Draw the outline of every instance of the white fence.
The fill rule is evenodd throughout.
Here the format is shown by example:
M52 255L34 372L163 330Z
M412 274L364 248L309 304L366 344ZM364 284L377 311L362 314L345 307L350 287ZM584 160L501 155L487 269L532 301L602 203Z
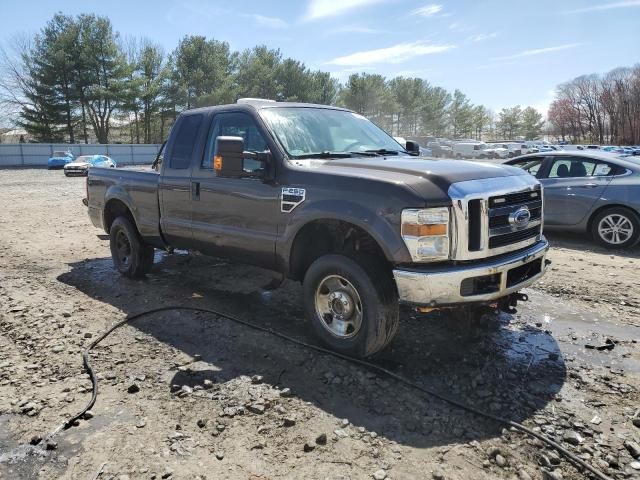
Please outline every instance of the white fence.
M65 151L69 150L76 156L98 154L106 155L114 159L118 165L132 165L151 164L155 158L161 146L160 144L36 144L25 143L21 144L0 144L0 167L43 166L47 166L47 161L54 151Z

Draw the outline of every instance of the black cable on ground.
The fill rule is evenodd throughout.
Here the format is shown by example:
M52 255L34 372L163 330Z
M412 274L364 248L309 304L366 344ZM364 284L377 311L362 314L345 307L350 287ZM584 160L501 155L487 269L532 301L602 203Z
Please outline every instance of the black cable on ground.
M276 331L213 309L177 305L179 306L165 306L130 315L115 324L92 342L83 353L83 364L89 374L92 384L92 392L91 399L83 409L48 435L47 440L51 438L61 430L70 428L77 421L83 418L86 412L92 408L95 403L98 392L97 378L90 362L89 352L115 330L127 323L142 317L162 312L181 310L212 314L259 331L265 332L290 342L325 354L330 355L381 373L411 387L445 402L460 409L508 426L534 437L556 450L571 462L585 469L601 480L611 480L609 477L581 459L565 448L545 435L534 431L517 422L488 413L437 392L431 390L401 376L385 368L365 360L348 356L317 345L310 344Z

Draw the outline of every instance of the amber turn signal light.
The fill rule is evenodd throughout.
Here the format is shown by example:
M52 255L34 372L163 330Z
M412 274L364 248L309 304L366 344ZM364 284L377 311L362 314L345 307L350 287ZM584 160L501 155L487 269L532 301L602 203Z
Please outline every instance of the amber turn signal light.
M430 236L440 236L447 235L447 224L402 224L402 235L409 236L419 237Z
M217 156L214 156L214 169L216 170L220 170L222 169L223 161L223 157L219 155L215 155Z

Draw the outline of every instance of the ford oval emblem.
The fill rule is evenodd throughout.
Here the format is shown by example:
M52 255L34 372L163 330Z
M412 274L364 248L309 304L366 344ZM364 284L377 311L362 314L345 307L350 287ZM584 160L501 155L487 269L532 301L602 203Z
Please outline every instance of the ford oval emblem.
M509 215L509 223L518 228L522 228L526 227L529 223L531 217L531 213L527 207L522 207L517 210Z

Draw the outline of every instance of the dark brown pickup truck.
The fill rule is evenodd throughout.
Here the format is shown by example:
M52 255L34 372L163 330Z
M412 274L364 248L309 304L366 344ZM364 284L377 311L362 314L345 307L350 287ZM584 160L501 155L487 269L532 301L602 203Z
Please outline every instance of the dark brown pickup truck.
M109 233L114 266L126 277L139 277L151 270L154 249L183 248L268 268L303 283L305 311L311 327L326 344L343 353L363 357L383 349L393 338L399 325L399 302L423 309L462 308L491 305L506 308L514 304L518 290L533 283L543 275L548 244L542 233L542 192L538 181L519 168L462 161L417 158L418 144L401 145L367 119L351 111L327 106L247 100L236 104L192 110L182 113L173 127L159 166L151 170L91 169L87 178L88 211L93 224Z

